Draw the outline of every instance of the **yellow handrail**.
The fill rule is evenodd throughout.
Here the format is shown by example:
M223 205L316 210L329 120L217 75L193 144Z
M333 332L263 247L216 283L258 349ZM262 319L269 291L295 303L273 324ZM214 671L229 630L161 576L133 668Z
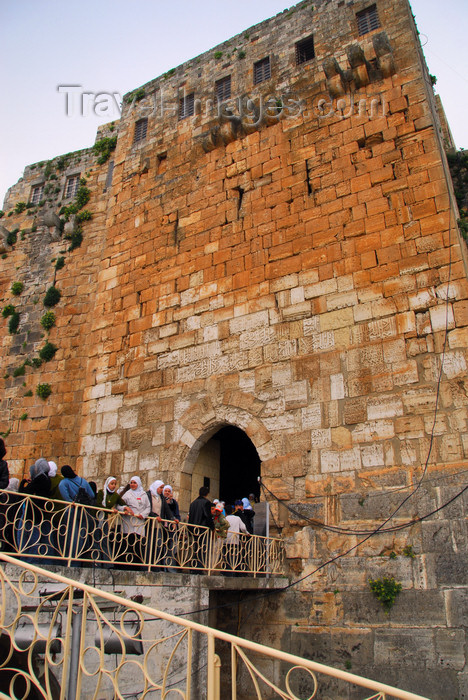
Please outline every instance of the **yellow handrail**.
M2 595L0 614L0 631L10 639L11 655L0 661L0 682L2 673L15 668L13 661L27 654L27 669L22 674L34 686L40 688L44 698L53 700L67 696L64 689L72 683L82 699L104 697L106 688L117 697L148 697L150 692L162 691L161 698L172 692L187 700L192 699L193 678L192 663L194 655L193 634L199 635L198 644L199 671L204 669L206 658L207 700L218 700L220 692L220 658L215 644L226 643L232 651L222 657L231 667L231 699L254 696L263 698L263 688L286 700L297 700L294 690L295 674L298 670L309 674L312 699L329 677L373 691L372 698L383 700L390 697L405 700L429 700L419 695L399 689L244 639L98 589L0 553L0 561L22 568L18 583L13 582L11 571L0 568ZM281 661L281 667L291 666L284 674L284 688L280 687L281 679L272 679L267 659ZM18 644L18 627L24 617L30 624L31 635L28 644ZM35 670L35 651L42 640L44 645L43 676ZM41 592L39 578L64 586L61 590ZM113 634L118 651L116 656L107 657L106 645ZM66 619L65 634L57 635L56 623L59 612ZM60 676L62 694L54 696L51 674ZM49 651L54 640L52 633L59 637L61 651ZM141 648L141 662L129 657ZM68 664L67 654L76 655L76 669L73 673L73 657ZM136 625L131 633L127 627L129 615ZM90 643L90 625L99 631ZM76 615L80 616L84 626L77 632ZM42 620L49 615L49 626Z

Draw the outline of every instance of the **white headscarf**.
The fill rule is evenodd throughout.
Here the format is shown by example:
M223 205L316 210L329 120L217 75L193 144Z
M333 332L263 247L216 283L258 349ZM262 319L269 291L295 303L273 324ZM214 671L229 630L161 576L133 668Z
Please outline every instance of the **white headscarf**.
M58 468L56 463L52 461L50 461L48 462L49 466L49 477L52 478L56 476Z
M151 493L155 496L160 495L157 493L157 489L161 486L164 486L164 482L160 480L156 480L150 485L149 489Z
M115 492L115 488L112 492L108 487L108 483L109 485L110 481L115 480L115 477L111 476L106 479L103 490L103 499L102 503L104 508L106 505L107 494L109 490L112 494L113 493Z
M252 510L252 508L248 499L249 498L242 498L242 502L244 507L244 510Z
M131 477L130 482L132 481L136 481L138 485L137 489L133 490L134 489L130 489L130 490L135 496L140 497L144 494L146 493L143 487L142 488L142 483L140 477L136 476L132 476L134 477Z

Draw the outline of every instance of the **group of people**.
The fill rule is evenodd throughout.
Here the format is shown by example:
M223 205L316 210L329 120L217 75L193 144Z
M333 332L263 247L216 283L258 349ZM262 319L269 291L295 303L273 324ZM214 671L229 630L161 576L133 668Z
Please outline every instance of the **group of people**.
M102 489L77 474L70 465L63 465L59 472L57 464L40 457L29 469L29 479L9 478L4 441L0 439L0 488L12 493L0 508L0 524L4 549L12 551L25 551L29 554L56 557L57 552L70 551L78 558L84 551L88 557L93 548L89 538L100 541L100 552L93 555L98 560L120 562L125 565L152 560L172 572L178 564L175 552L178 524L181 520L179 505L169 484L157 479L145 490L139 476L133 476L125 487L118 488L117 479L113 475L107 478ZM195 568L206 568L207 527L219 548L222 542L230 543L232 549L237 551L241 533L253 535L254 495L238 500L231 506L216 499L212 502L208 499L209 487L200 487L199 496L190 505L188 523L194 527ZM82 504L79 526L71 533L71 510L64 517L61 502ZM54 502L50 508L43 507L43 502L34 508L34 495ZM155 518L161 527L148 528L148 518ZM33 496L27 510L23 495ZM12 506L15 502L17 506L12 519ZM118 520L112 518L112 514L119 514ZM7 505L11 509L7 518ZM97 506L97 510L85 506ZM58 532L53 532L54 523Z

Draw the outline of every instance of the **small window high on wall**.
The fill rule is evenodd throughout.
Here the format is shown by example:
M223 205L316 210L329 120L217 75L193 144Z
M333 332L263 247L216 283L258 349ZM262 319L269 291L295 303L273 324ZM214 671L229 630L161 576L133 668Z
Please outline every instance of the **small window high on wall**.
M147 134L147 128L148 122L147 117L139 120L135 123L135 127L133 143L139 142L145 139Z
M32 187L31 192L30 199L30 203L33 204L38 204L41 200L43 195L44 189L44 183L40 184Z
M195 103L194 98L194 94L193 92L188 95L184 95L184 97L180 98L179 103L179 111L178 116L179 120L181 120L194 115L194 107Z
M215 94L218 102L222 102L230 99L231 95L231 76L229 75L215 82Z
M314 42L313 36L310 36L296 43L296 63L297 65L305 63L311 60L315 57Z
M254 84L258 84L267 80L270 79L271 75L270 61L269 56L259 61L254 64Z
M376 5L375 4L367 8L356 14L359 35L361 36L374 30L380 27L380 23L377 11Z
M79 188L80 174L75 174L75 175L68 177L66 183L64 195L64 198L70 198L75 196Z

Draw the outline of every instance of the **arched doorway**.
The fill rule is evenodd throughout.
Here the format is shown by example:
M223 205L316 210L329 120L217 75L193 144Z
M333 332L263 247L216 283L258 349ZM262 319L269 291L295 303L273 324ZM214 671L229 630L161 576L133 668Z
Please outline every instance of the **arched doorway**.
M261 460L253 443L243 430L231 425L225 425L215 432L201 449L194 467L192 475L192 497L198 496L198 488L203 485L210 485L210 498L218 498L232 504L236 499L248 496L251 492L258 497Z

